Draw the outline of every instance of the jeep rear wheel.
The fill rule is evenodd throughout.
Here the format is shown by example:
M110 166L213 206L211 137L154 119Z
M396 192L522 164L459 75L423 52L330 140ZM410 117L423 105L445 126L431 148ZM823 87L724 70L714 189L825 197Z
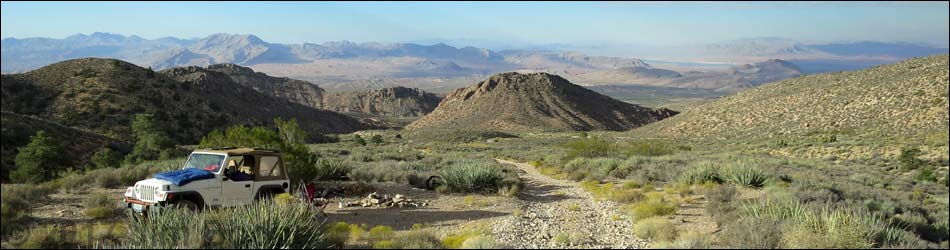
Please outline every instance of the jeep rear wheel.
M173 208L180 209L186 209L192 211L198 211L198 206L195 202L188 200L186 200L182 199L184 200L179 200L171 204L172 209Z

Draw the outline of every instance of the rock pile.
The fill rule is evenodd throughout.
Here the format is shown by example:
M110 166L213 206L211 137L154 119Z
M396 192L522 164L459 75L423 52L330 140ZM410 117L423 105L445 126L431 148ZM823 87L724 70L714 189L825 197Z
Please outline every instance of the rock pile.
M403 208L404 207L424 207L429 206L429 201L415 201L400 194L391 197L388 195L380 195L375 192L370 194L365 198L357 202L351 202L344 204L340 203L341 207L395 207Z

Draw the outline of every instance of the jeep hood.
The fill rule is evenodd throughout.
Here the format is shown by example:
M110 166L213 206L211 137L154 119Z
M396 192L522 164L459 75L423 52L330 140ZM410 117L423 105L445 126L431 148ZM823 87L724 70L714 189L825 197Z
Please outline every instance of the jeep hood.
M209 179L193 181L181 186L178 186L173 183L172 182L155 178L151 178L149 179L143 180L136 183L135 186L146 185L144 186L158 187L161 191L164 186L168 186L168 191L192 190L205 189L210 188L211 184L215 179Z

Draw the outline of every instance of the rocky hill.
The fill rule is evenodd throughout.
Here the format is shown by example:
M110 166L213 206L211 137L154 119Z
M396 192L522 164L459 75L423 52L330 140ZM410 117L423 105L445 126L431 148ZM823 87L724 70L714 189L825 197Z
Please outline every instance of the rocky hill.
M315 108L323 108L324 90L318 86L308 82L284 77L274 77L261 73L256 72L249 68L233 64L215 64L207 67L207 70L223 73L230 77L234 82L253 89L267 95L287 99L293 102L308 106Z
M518 73L502 73L469 87L459 89L445 97L439 105L432 113L409 125L407 129L419 131L434 129L452 129L506 131L524 131L609 130L626 130L637 127L675 115L674 111L663 109L655 110L618 101L573 84L558 76L545 73L522 74Z
M804 135L812 133L841 133L872 136L881 138L908 135L921 135L938 131L946 131L948 125L948 56L946 54L907 60L896 64L880 66L858 71L803 76L773 83L744 91L698 107L672 118L636 130L645 133L687 138L739 138L770 137L786 135Z
M397 87L390 87L381 89L362 91L329 93L324 96L322 107L327 110L338 112L351 113L362 113L376 115L386 117L418 117L429 113L434 110L441 100L439 96L413 88Z
M284 99L313 108L346 113L361 113L359 117L370 116L393 117L419 117L432 111L438 104L441 98L434 94L425 92L418 89L397 86L361 91L339 92L328 93L320 87L309 82L283 77L273 77L262 73L256 72L249 68L233 64L215 64L203 69L196 67L186 67L167 70L162 72L186 72L211 71L221 73L230 78L233 82L255 90L269 96Z
M59 62L27 73L2 76L2 110L15 113L36 116L42 119L103 134L113 135L117 138L128 138L130 134L130 124L134 114L147 113L155 115L163 124L176 140L182 143L194 143L210 130L237 124L268 124L276 117L297 118L304 129L312 133L344 133L366 128L366 125L344 115L315 109L263 94L255 90L234 82L225 74L196 67L161 73L139 67L123 61L108 59L85 58Z

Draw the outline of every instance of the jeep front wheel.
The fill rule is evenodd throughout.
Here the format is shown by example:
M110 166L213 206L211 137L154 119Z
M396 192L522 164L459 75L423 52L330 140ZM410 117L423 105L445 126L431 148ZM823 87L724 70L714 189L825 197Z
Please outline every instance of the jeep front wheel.
M179 200L171 204L171 207L178 209L186 209L192 211L198 211L198 206L195 202L188 200L186 200L182 199L184 200Z

